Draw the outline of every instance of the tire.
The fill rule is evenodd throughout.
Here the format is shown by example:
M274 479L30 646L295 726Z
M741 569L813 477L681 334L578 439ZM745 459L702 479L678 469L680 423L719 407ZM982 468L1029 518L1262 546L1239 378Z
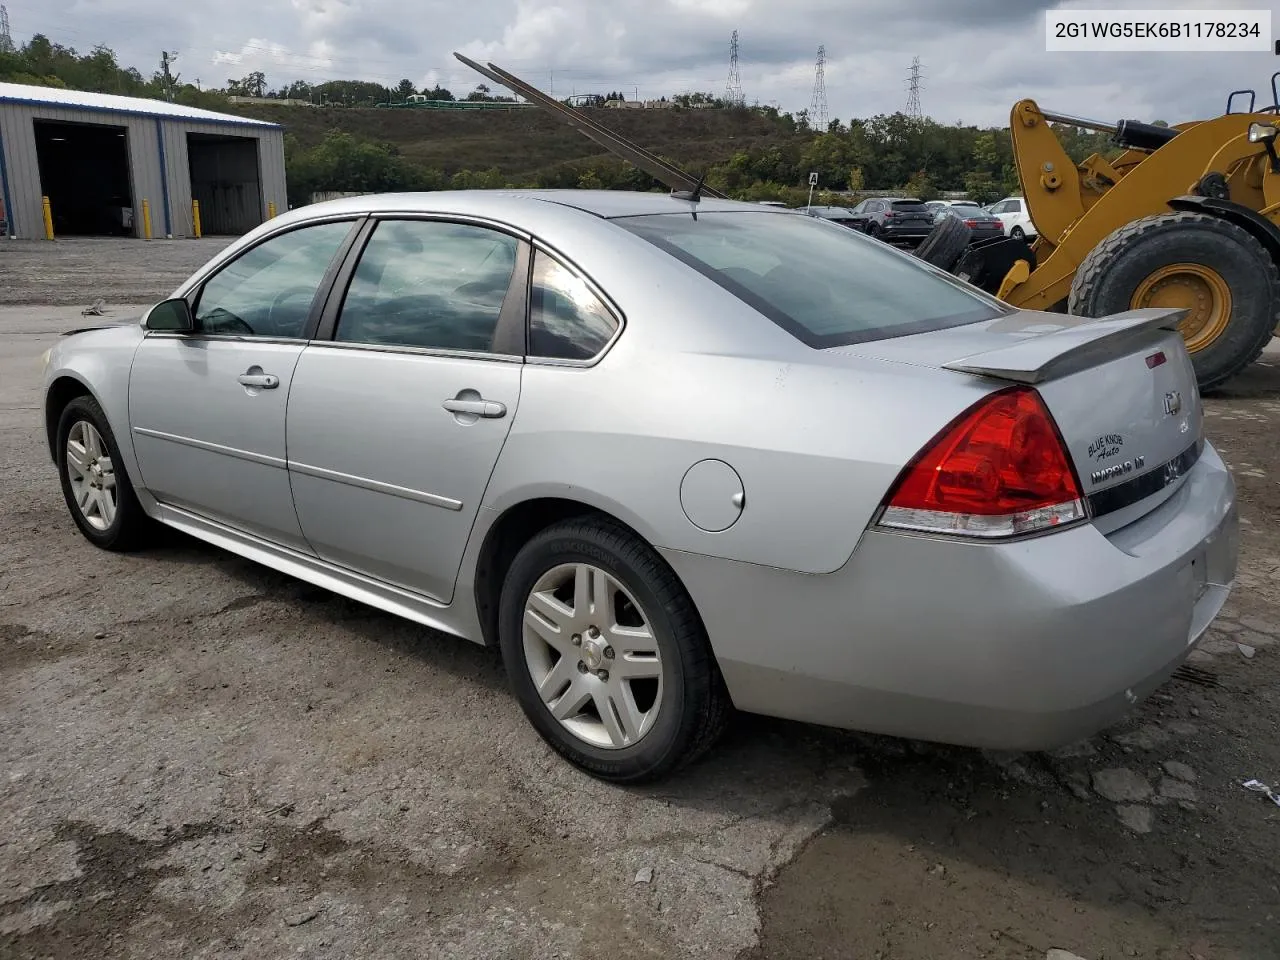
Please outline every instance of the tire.
M620 525L604 518L577 518L551 526L531 538L516 555L503 583L499 611L499 646L513 691L530 722L547 743L567 760L599 779L617 783L658 781L706 752L721 734L732 711L729 698L695 606L671 569L651 547ZM600 623L629 621L633 629L636 615L648 626L652 641L632 640L622 633L593 633L595 615L577 617L579 607L587 607L573 578L577 566L586 568L594 584L609 579L614 616L604 615ZM601 718L610 703L624 704L621 684L630 692L630 705L651 711L651 721L630 726L640 734L631 742L604 743L611 733ZM533 595L548 597L546 584L557 582L566 575L571 598L558 600L562 630L546 631L547 616L536 630L526 612L527 604L546 611L547 604L535 604ZM621 668L628 654L612 645L626 643L632 651L651 646L657 654L659 680L621 680ZM599 679L599 668L613 665L614 675ZM563 722L551 713L557 705L569 714ZM541 659L541 651L559 651L559 659ZM615 718L613 733L622 732L623 724ZM540 681L548 692L547 703L539 692ZM556 634L554 642L544 639L549 632ZM585 701L575 709L570 701Z
M1019 226L1014 226L1010 232L1010 237L1017 239L1025 239L1025 231Z
M57 433L57 464L64 498L74 521L86 539L102 549L122 552L139 548L148 542L155 526L142 509L120 457L118 445L104 412L96 400L88 396L80 396L71 400L61 413ZM69 444L73 442L91 458L83 473L70 465ZM114 509L107 512L101 504L114 489ZM88 496L86 506L82 508L78 498L82 495ZM104 469L101 463L103 456L110 462ZM73 472L81 479L73 481Z
M867 235L873 238L878 238L880 231L879 225L873 222L869 222L865 228L865 231Z
M914 252L917 257L946 271L950 271L956 265L967 248L971 238L971 231L963 222L953 216L947 216L937 223Z
M1154 295L1153 278L1174 265L1185 264L1189 270L1211 278L1194 281L1208 290L1211 307L1219 298L1212 288L1218 282L1225 288L1230 308L1223 319L1183 330L1201 391L1217 387L1251 364L1261 353L1274 332L1280 312L1280 272L1267 250L1245 230L1217 217L1188 211L1145 217L1117 229L1084 258L1075 275L1069 300L1069 313L1097 318L1147 302L1144 287Z

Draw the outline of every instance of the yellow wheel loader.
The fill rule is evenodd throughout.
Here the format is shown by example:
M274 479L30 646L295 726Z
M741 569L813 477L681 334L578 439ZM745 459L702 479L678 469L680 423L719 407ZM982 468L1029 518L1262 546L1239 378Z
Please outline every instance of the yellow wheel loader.
M1232 93L1223 117L1165 127L1126 120L1110 124L1042 111L1033 100L1021 100L1012 110L1010 126L1018 174L1037 237L1032 246L1019 236L969 243L968 228L956 218L943 218L915 254L1021 308L1099 317L1145 306L1186 309L1181 326L1202 390L1218 386L1255 360L1277 328L1280 312L1280 164L1275 145L1280 121L1279 71L1271 78L1273 105L1255 112L1256 93L1246 90ZM687 198L723 196L685 171L607 129L594 118L558 102L502 68L454 54L461 62L564 120L586 136ZM1067 156L1050 123L1066 124L1111 133L1124 154L1110 161L1096 154L1077 165ZM1234 102L1248 94L1248 110L1233 113Z
M936 263L1022 309L1065 310L1074 315L1101 316L1133 308L1174 307L1188 311L1181 328L1202 389L1215 388L1253 362L1280 328L1280 164L1275 145L1280 119L1275 74L1272 78L1273 106L1255 112L1253 91L1237 91L1228 98L1227 113L1214 119L1163 127L1128 121L1110 124L1044 111L1032 100L1019 101L1012 110L1010 124L1014 156L1025 202L1038 237L1030 247L1016 237L983 242L955 256L953 263ZM1108 132L1125 152L1110 162L1096 153L1077 165L1068 157L1049 123L1058 123ZM1232 112L1232 105L1244 94L1250 99L1247 111Z

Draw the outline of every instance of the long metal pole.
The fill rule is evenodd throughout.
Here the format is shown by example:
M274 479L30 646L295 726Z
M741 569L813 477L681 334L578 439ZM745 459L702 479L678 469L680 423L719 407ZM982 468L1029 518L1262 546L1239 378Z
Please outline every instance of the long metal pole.
M1077 117L1071 115L1055 113L1042 110L1041 113L1047 121L1067 124L1086 129L1113 134L1117 132L1117 125L1100 121Z

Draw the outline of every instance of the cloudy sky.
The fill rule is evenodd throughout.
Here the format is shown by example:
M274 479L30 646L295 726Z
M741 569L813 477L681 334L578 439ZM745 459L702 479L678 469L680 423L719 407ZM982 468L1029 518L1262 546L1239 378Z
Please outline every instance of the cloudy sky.
M1230 89L1265 86L1280 60L1269 54L1045 53L1045 9L1216 8L1230 6L1269 9L1280 32L1280 0L1065 0L503 0L66 0L6 0L14 39L20 43L38 31L83 51L104 42L126 63L151 74L163 49L178 51L181 78L215 85L260 69L274 88L292 80L363 79L394 85L401 77L466 92L481 80L452 58L453 50L488 59L559 95L617 89L646 98L692 90L724 93L731 31L739 29L741 82L748 102L774 103L787 112L810 104L817 47L825 44L828 116L846 118L903 109L912 57L922 60L922 109L939 121L1003 125L1014 100L1032 95L1044 108L1112 120L1121 116L1172 121L1219 114Z

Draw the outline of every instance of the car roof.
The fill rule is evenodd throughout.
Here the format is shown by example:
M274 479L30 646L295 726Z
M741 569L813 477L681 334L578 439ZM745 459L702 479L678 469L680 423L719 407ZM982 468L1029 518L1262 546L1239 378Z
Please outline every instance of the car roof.
M792 212L756 204L705 197L695 202L666 193L610 190L546 189L542 190L473 190L372 194L343 198L298 208L294 212L303 217L319 216L335 213L381 212L470 213L480 206L514 210L526 205L550 203L573 208L606 219L611 218L669 213L744 211L787 213Z

